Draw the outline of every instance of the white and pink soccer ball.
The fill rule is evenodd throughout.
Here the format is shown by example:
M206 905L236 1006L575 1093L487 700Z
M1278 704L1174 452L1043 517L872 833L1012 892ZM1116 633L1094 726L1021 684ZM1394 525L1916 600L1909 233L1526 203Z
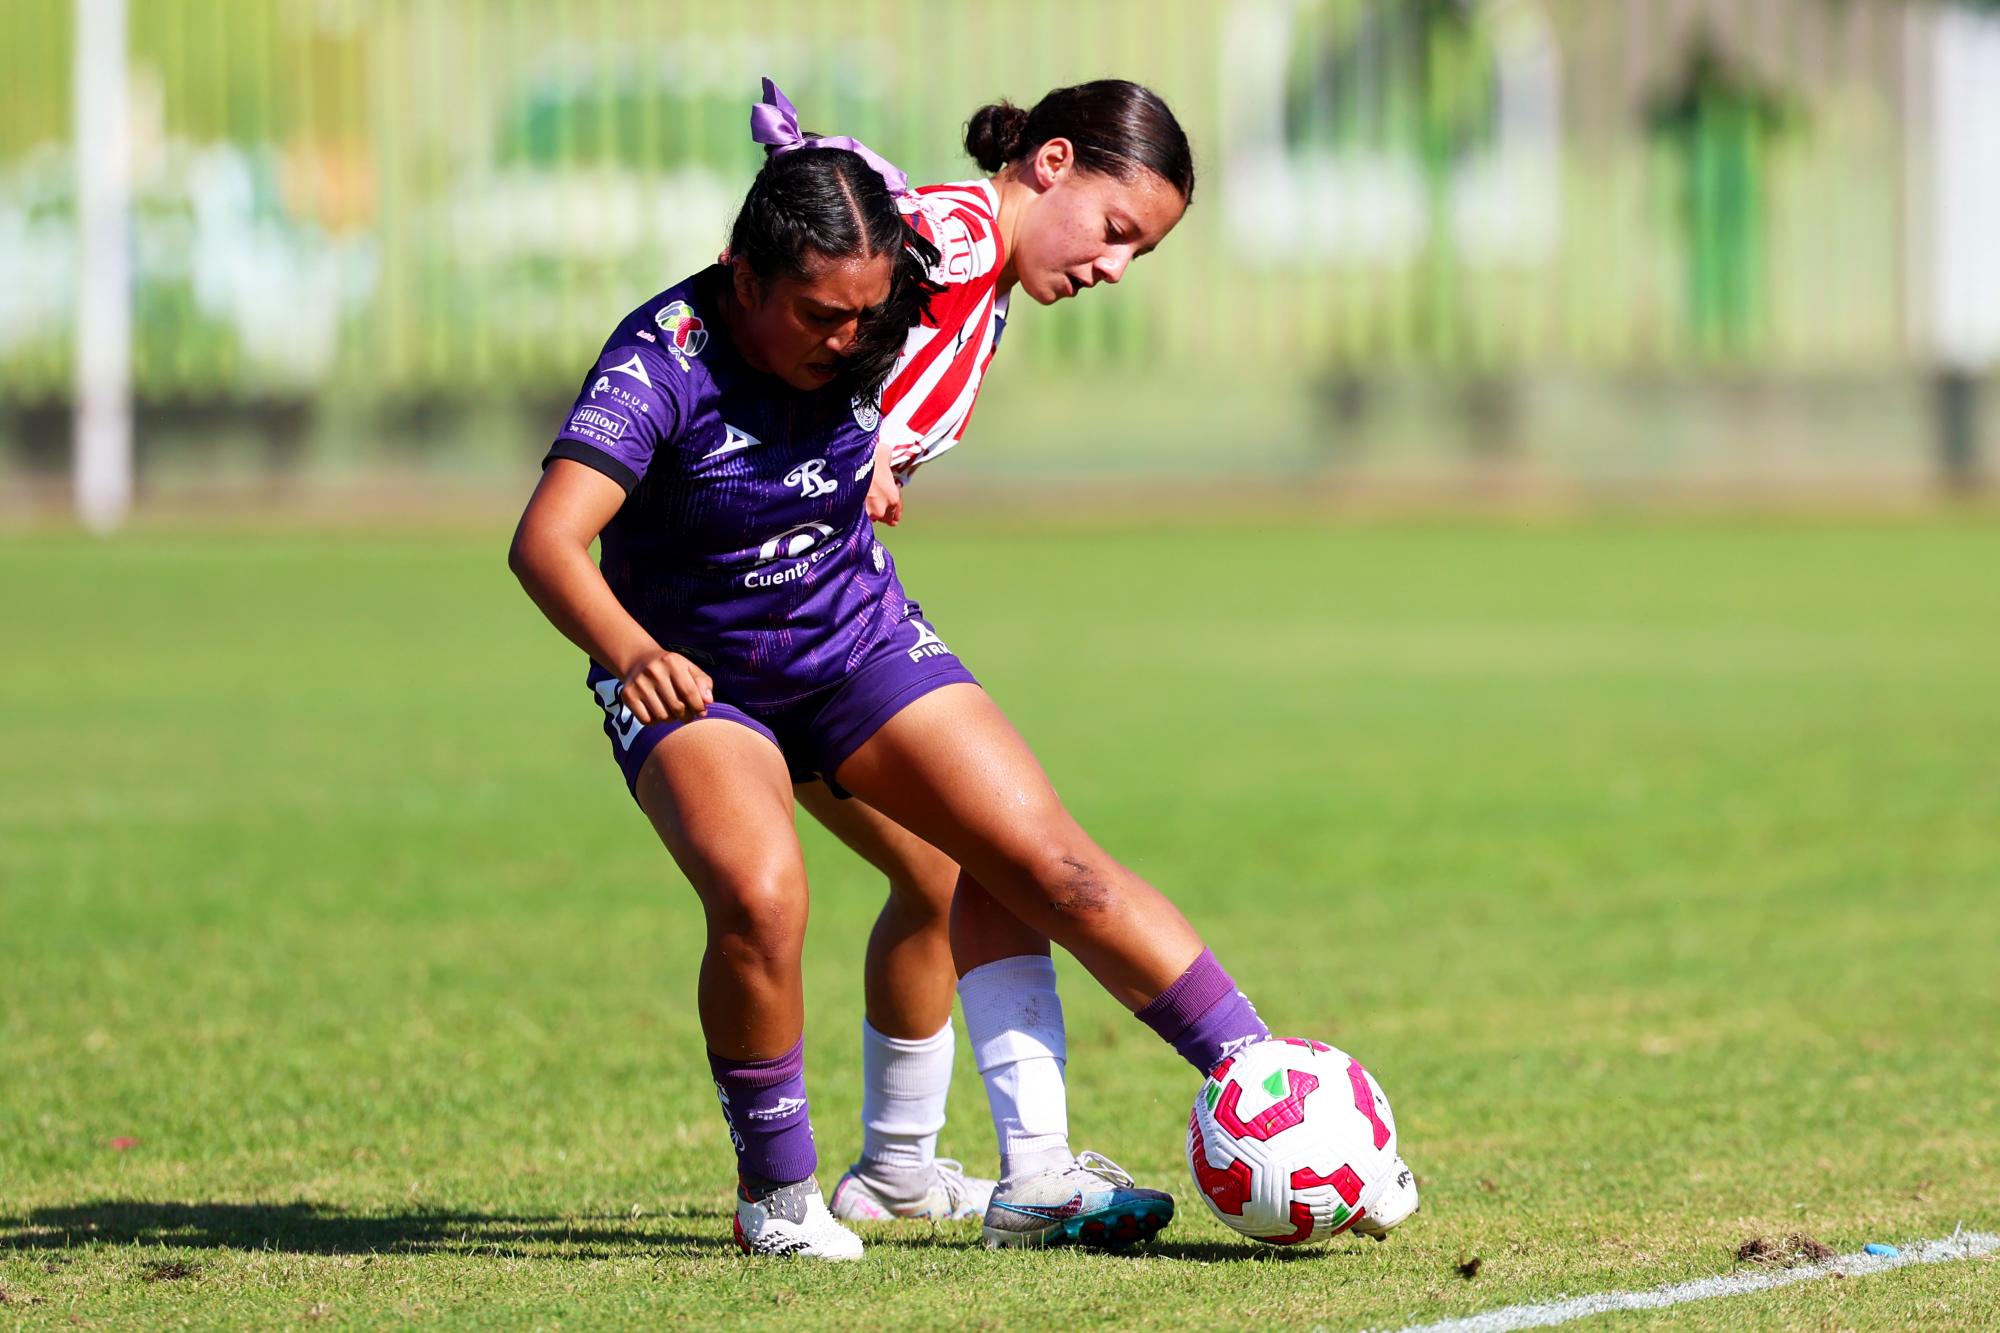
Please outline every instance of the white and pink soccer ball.
M1326 1240L1350 1230L1380 1238L1417 1209L1417 1193L1411 1173L1400 1159L1394 1117L1385 1093L1357 1059L1320 1041L1281 1037L1253 1044L1215 1066L1197 1095L1189 1119L1187 1157L1196 1188L1220 1221L1239 1233L1269 1244L1290 1245Z

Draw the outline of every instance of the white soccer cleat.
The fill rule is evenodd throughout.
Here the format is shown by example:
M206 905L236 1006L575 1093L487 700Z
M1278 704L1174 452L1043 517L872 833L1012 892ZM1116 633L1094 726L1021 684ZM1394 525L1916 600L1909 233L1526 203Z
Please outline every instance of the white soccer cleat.
M983 1217L996 1187L996 1181L967 1175L960 1163L951 1159L936 1159L934 1183L924 1197L907 1202L889 1200L860 1172L859 1163L843 1174L828 1204L833 1215L844 1221L874 1222L904 1219L955 1220Z
M761 1256L795 1256L833 1260L860 1259L864 1250L860 1239L834 1219L827 1208L815 1178L807 1178L753 1201L739 1195L733 1226L734 1241L745 1254Z
M985 1214L982 1239L989 1248L1074 1245L1113 1250L1151 1238L1171 1220L1175 1209L1172 1196L1162 1191L1138 1187L1131 1176L1102 1155L1086 1151L1066 1166L1004 1182L995 1191Z
M1419 1210L1419 1192L1411 1171L1401 1158L1396 1157L1394 1174L1382 1183L1376 1197L1365 1205L1362 1215L1351 1227L1352 1232L1380 1241L1386 1240L1389 1232Z

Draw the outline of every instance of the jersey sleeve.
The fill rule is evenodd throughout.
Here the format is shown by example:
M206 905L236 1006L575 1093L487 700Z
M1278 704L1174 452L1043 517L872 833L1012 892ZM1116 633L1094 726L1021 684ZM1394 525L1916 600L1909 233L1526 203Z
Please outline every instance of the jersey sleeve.
M902 481L961 434L986 363L991 359L990 329L995 310L997 280L1005 259L996 219L986 190L976 185L946 185L923 189L908 222L938 248L940 255L929 276L944 289L932 298L929 318L909 333L902 356L883 389L881 432L889 450L892 467Z
M997 221L983 193L946 186L922 191L908 223L937 248L941 258L928 270L933 281L948 288L992 279L1004 262Z
M580 462L612 478L629 494L645 477L656 455L678 438L687 417L686 376L655 349L615 338L603 351L585 381L542 465L561 458Z

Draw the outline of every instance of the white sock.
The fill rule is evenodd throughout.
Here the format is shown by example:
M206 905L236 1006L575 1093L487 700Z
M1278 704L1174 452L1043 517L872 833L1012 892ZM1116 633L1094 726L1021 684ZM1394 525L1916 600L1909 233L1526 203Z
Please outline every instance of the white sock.
M959 980L958 990L971 1047L986 1088L999 1146L1003 1179L1067 1164L1071 1159L1067 1131L1067 1107L1064 1068L1066 1061L1066 1032L1052 959L1039 954L1006 958L975 968Z
M871 1182L891 1188L908 1184L913 1200L931 1188L937 1136L944 1123L956 1042L950 1022L930 1038L909 1040L884 1036L863 1018L862 1031L864 1084L862 1118L863 1144L859 1166Z

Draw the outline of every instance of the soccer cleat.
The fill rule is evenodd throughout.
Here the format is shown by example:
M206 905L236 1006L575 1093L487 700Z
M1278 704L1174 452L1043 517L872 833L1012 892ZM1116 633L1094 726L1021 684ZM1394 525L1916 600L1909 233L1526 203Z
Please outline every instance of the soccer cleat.
M1381 1187L1375 1199L1369 1203L1351 1229L1356 1234L1367 1236L1377 1241L1385 1241L1391 1230L1417 1212L1420 1207L1418 1189L1411 1171L1399 1156L1395 1162L1395 1173Z
M1130 1175L1101 1155L1086 1151L1065 1167L1002 1182L995 1191L984 1215L983 1238L989 1248L1074 1245L1113 1250L1151 1238L1173 1218L1173 1197L1162 1191L1138 1188Z
M997 1182L967 1175L959 1162L949 1159L936 1159L934 1180L929 1192L913 1202L887 1200L860 1170L860 1164L849 1168L839 1181L828 1205L833 1215L844 1221L886 1221L904 1219L957 1220L984 1216Z
M860 1239L834 1219L826 1207L816 1180L810 1177L753 1200L739 1195L733 1226L734 1241L745 1254L765 1256L791 1255L832 1260L860 1259L864 1250Z

